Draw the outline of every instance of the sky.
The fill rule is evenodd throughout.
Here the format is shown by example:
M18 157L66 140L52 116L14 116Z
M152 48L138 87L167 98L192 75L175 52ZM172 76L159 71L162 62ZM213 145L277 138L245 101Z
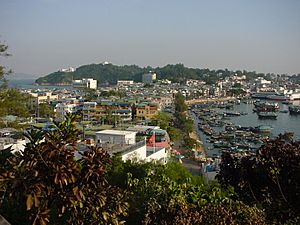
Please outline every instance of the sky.
M0 41L8 45L11 56L7 58L0 57L0 63L15 72L29 74L33 77L43 76L62 68L75 67L82 65L107 61L117 65L162 66L169 64L183 63L186 67L215 69L246 70L268 73L285 73L289 74L300 73L300 0L156 0L0 0Z

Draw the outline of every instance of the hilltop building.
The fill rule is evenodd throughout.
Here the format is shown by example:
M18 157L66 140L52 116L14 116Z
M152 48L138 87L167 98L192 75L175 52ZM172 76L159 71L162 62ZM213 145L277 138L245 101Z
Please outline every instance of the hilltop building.
M72 67L70 67L68 68L61 69L58 71L63 72L75 72L76 69Z

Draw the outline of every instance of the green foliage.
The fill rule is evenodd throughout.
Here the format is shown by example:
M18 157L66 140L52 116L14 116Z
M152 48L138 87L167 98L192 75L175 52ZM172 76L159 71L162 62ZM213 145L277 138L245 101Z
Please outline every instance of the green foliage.
M244 204L234 200L234 194L232 189L223 189L216 183L206 184L199 177L193 176L179 163L172 162L165 165L150 163L141 163L133 161L122 162L120 156L114 156L112 165L107 175L109 183L116 185L128 191L129 197L129 207L128 216L125 217L127 224L220 224L223 222L229 222L226 224L264 224L264 213L255 207L250 207Z
M169 135L171 141L176 141L180 138L180 134L178 130L176 128L172 127L168 127L167 131Z
M40 117L51 118L54 116L54 112L53 108L48 104L46 103L42 103L38 105L39 109L39 115Z
M7 81L5 77L7 75L11 73L11 71L7 71L5 67L1 65L0 66L0 89L4 89L7 88ZM8 50L8 46L0 42L0 56L6 57L11 55L6 51Z
M5 89L1 91L0 92L0 117L4 117L10 115L21 117L25 117L29 116L29 111L28 106L29 96L25 94L22 93L16 89Z
M184 139L184 143L187 148L190 149L195 148L195 147L197 144L196 140L192 138L191 138L188 136L187 135Z
M175 111L179 113L181 113L187 111L188 108L186 104L185 103L185 97L180 93L179 93L175 95L175 101L174 99L175 103L174 101L175 105Z
M160 112L154 116L151 121L151 125L158 126L160 126L160 128L166 130L170 127L174 120L174 119L173 115L167 112Z
M26 144L24 152L16 155L8 155L4 163L0 167L0 191L1 195L0 208L0 213L9 221L14 224L120 224L120 216L126 215L127 204L125 200L125 192L108 184L104 175L110 162L110 158L107 152L97 147L93 147L83 153L82 158L78 160L74 160L74 153L76 150L78 131L75 125L75 116L69 114L65 121L56 125L56 130L43 133L40 131L33 130L26 135L30 142Z
M169 65L162 67L153 68L149 66L145 68L143 68L133 65L118 66L110 64L91 64L82 66L76 69L76 71L71 73L67 72L55 72L48 75L40 78L35 81L40 84L45 83L71 83L72 79L79 79L89 77L98 80L99 84L103 84L107 83L112 84L116 84L118 80L133 80L137 82L141 82L142 74L147 73L151 70L156 72L158 79L167 79L173 82L184 83L188 79L199 79L204 81L208 84L215 84L217 80L233 75L237 72L241 75L241 71L229 71L228 69L220 70L215 70L192 68L186 68L183 64ZM242 71L246 75L248 80L257 78L259 76L264 76L264 74L257 74L256 72L252 72Z
M81 90L81 94L85 100L89 101L93 101L97 100L98 96L97 91L95 89L85 88Z
M125 97L125 93L120 91L110 90L108 91L102 91L100 94L100 96L105 97L116 96L120 98L120 99L124 97Z
M300 199L299 195L300 191L300 141L293 141L289 134L284 135L279 135L277 138L266 143L258 150L255 157L249 157L238 158L229 154L223 154L222 159L221 170L218 176L220 183L225 187L229 185L233 186L241 199L246 203L255 203L261 205L266 211L268 220L273 223L284 223L288 220L296 220L300 218L300 209L299 205Z

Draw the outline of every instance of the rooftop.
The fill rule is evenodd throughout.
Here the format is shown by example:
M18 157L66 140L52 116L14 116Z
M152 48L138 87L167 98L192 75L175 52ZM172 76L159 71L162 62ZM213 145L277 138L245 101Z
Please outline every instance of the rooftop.
M95 132L96 135L99 134L115 135L123 135L121 136L126 135L135 134L137 133L132 131L116 130L105 130L101 131Z

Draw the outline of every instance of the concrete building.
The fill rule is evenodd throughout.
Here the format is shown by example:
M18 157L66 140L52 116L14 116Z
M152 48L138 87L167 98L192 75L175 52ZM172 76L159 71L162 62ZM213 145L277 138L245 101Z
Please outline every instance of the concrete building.
M166 148L162 147L154 147L146 145L146 140L141 140L143 141L136 142L136 136L137 132L130 131L116 130L104 130L102 131L96 132L96 141L97 145L101 147L107 151L111 155L120 154L123 161L131 160L138 161L142 161L146 162L155 161L164 164L167 162L168 156Z
M58 99L58 95L54 94L51 92L42 92L34 93L30 92L29 94L31 95L30 102L31 102L31 106L35 107L36 106L39 104L44 103L50 103L50 101L56 100Z
M97 80L95 80L91 78L84 78L80 80L73 80L73 87L76 88L81 89L86 88L93 89L97 89Z
M120 144L128 144L126 145L135 144L136 142L136 132L131 131L115 130L102 130L104 131L99 131L95 133L96 135L96 143L99 144L107 144L105 143L111 144L115 144L113 145Z
M84 102L82 106L82 111L83 121L96 121L97 119L95 113L97 105L97 103L95 102Z
M148 120L152 118L157 114L158 114L159 110L159 106L157 104L151 103L141 103L136 106L136 114L135 116L137 119Z
M79 109L79 103L71 103L67 102L65 103L60 103L56 104L54 111L55 112L55 116L56 120L60 121L64 119L68 112L69 113L76 113Z
M142 82L145 84L149 84L153 83L154 80L156 80L156 73L150 71L149 73L145 74L142 75Z

